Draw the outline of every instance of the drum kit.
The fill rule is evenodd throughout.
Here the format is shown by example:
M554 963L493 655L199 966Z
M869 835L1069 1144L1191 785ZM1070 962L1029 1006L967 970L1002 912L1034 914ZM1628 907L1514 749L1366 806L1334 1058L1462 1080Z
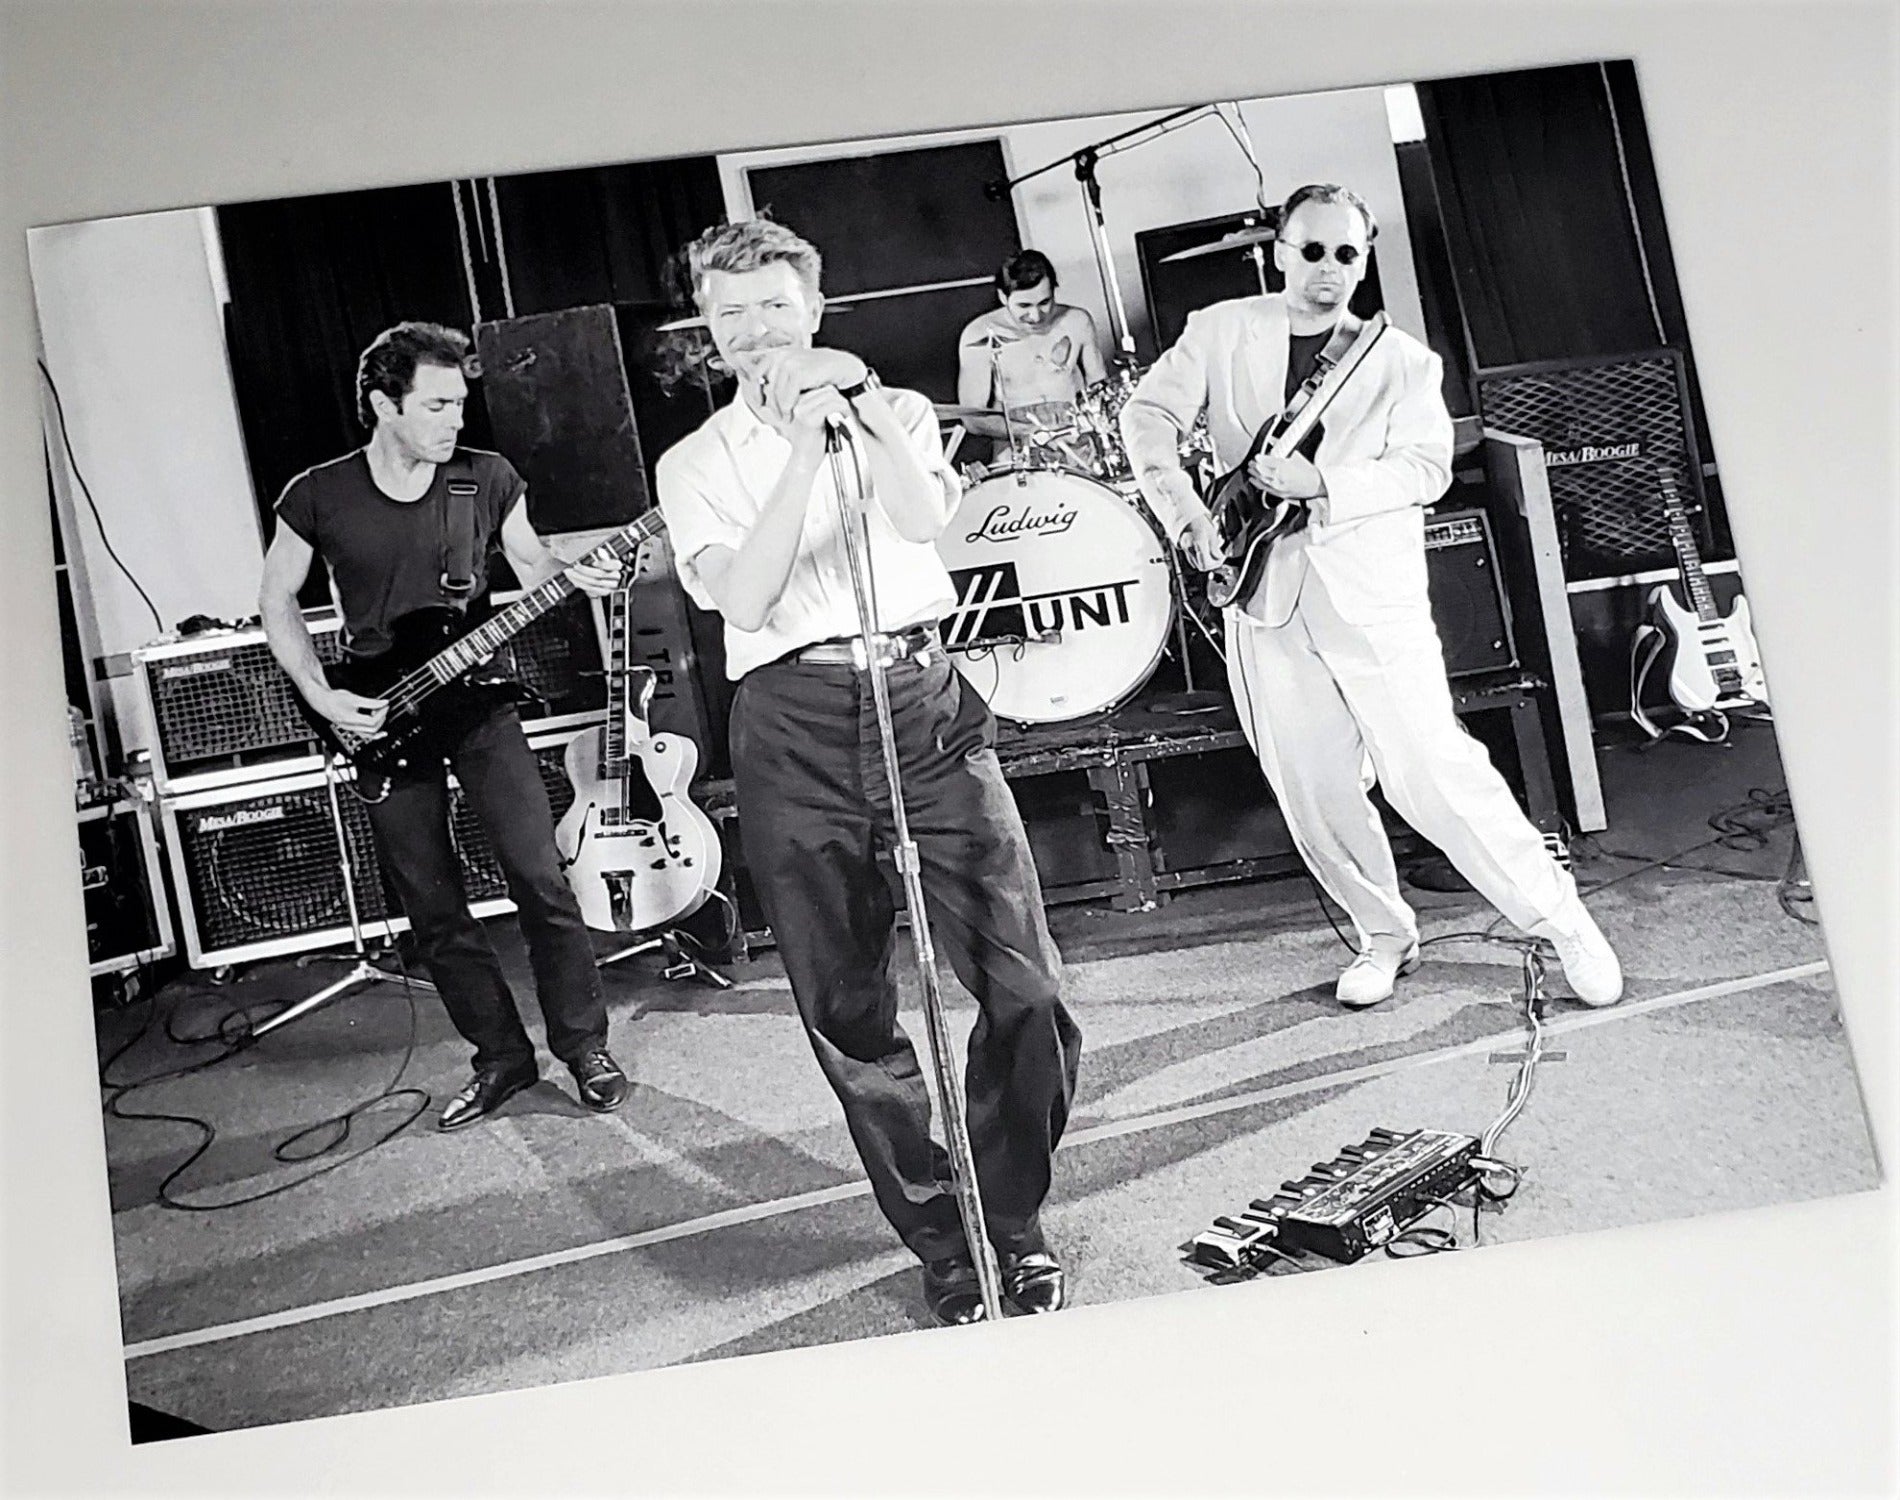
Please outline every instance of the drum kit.
M949 657L1000 719L1026 725L1053 724L1114 711L1139 692L1154 674L1173 635L1190 697L1195 692L1187 631L1192 624L1220 651L1219 641L1195 602L1176 553L1140 494L1117 422L1141 372L1126 363L1067 403L1042 403L1023 421L1012 408L1003 453L991 466L967 465L963 498L937 545L955 586L956 602L942 629ZM1212 466L1204 421L1182 442L1182 465L1192 473ZM940 422L999 415L995 410L938 405Z

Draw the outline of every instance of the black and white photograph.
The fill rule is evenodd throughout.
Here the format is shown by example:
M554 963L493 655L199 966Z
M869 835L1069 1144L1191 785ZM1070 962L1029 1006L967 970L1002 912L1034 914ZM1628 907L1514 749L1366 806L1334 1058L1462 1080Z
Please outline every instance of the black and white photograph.
M126 1442L182 1450L229 1433L735 1363L773 1383L853 1382L819 1352L933 1345L1022 1360L1110 1308L1245 1321L1230 1360L1148 1378L1241 1401L1255 1361L1300 1368L1271 1311L1325 1288L1351 1329L1358 1287L1430 1303L1454 1274L1486 1323L1513 1321L1507 1264L1541 1246L1713 1218L1742 1239L1766 1211L1882 1190L1862 1036L1843 1014L1829 882L1810 873L1809 786L1784 757L1805 668L1756 577L1750 507L1826 509L1825 492L1771 495L1729 457L1736 428L1655 122L1677 108L1629 51L1292 89L1128 87L1090 112L943 114L920 128L746 136L744 116L698 122L705 148L355 181L339 155L323 188L33 223L24 233L45 529L58 617L38 665L63 684L73 800L33 877L84 910L86 990L37 997L85 1018L97 1103L80 1191L109 1242ZM1824 264L1851 211L1764 198L1759 233L1788 240L1761 295L1852 319ZM1790 442L1841 431L1783 369ZM1403 1393L1372 1371L1337 1396L1362 1408ZM1032 1430L1039 1397L1012 1383L999 1419ZM916 1447L980 1447L920 1416Z

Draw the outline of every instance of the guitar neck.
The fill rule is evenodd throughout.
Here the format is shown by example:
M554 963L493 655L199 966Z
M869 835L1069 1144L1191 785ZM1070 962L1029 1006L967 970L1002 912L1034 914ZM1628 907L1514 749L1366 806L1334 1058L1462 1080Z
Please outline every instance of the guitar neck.
M404 699L412 705L437 688L448 685L498 651L522 631L567 600L575 592L574 584L564 571L553 576L438 653L402 680L396 691L406 690ZM656 507L595 548L590 557L605 553L623 564L643 543L661 531L664 521Z
M618 591L610 597L608 613L609 652L605 668L607 687L605 724L603 728L602 753L599 775L604 779L618 777L624 769L626 757L628 616L628 595L623 591Z
M1660 467L1658 471L1666 520L1690 605L1702 621L1714 621L1721 617L1704 571L1693 529L1670 476Z

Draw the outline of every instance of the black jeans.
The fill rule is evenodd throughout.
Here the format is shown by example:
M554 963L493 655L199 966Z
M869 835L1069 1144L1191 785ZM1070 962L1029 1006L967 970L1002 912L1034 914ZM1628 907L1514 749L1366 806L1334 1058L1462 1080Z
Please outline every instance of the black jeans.
M895 838L870 679L850 667L783 662L751 671L736 690L731 723L731 747L744 850L817 1059L840 1101L879 1206L907 1245L925 1261L960 1252L965 1243L946 1153L930 1137L930 1103L916 1053L897 1020L895 904L891 879L880 866ZM966 1088L968 1124L990 1239L1002 1252L1043 1249L1038 1213L1051 1183L1051 1158L1069 1114L1080 1053L1080 1031L1059 998L1060 958L1044 922L1040 886L1017 809L997 763L990 712L937 649L925 664L899 662L888 674L906 803L934 938L981 1011L969 1040Z
M570 1065L605 1042L608 1022L594 952L578 904L559 866L547 793L513 707L504 707L467 734L449 758L457 780L489 839L518 911L552 1054ZM444 773L392 780L387 798L367 807L379 853L418 943L422 965L435 985L458 1032L475 1047L474 1067L531 1063L535 1052L486 931L471 913L449 827L449 797Z

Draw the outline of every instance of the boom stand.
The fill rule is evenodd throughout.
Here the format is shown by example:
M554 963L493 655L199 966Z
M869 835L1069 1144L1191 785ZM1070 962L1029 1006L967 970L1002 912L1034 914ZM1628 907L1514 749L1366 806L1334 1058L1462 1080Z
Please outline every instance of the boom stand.
M255 1039L334 999L365 985L383 982L398 982L433 991L436 987L425 979L390 974L369 961L363 937L346 830L342 818L337 790L338 772L334 756L325 760L326 789L337 842L339 864L352 940L352 967L340 980L290 1006L251 1029L250 1036ZM344 955L310 955L314 958L337 961Z
M926 1023L927 1041L936 1077L955 1192L986 1316L991 1322L1002 1318L1000 1275L988 1238L966 1119L961 1081L956 1074L942 1003L933 942L925 903L918 852L908 826L887 681L889 639L878 631L867 519L868 497L859 483L847 485L843 446L850 438L834 426L827 429L827 450L838 501L858 616L865 669L870 676L895 827L894 861L902 877Z

